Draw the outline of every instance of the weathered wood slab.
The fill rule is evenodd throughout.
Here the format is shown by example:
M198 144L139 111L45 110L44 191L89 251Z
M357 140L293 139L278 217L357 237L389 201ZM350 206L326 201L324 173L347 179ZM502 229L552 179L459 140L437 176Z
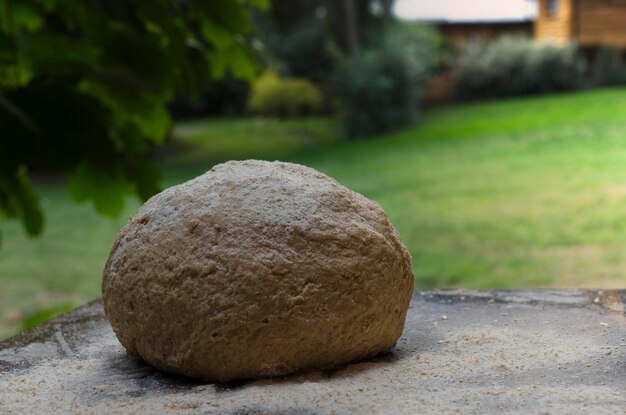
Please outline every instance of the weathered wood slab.
M32 414L67 413L114 413L317 414L381 413L388 414L462 413L469 414L502 413L543 413L626 414L626 291L443 291L415 293L405 331L395 350L387 355L332 371L309 373L278 379L267 379L227 385L204 384L160 373L136 358L127 356L104 317L101 302L95 301L29 331L0 343L0 413Z

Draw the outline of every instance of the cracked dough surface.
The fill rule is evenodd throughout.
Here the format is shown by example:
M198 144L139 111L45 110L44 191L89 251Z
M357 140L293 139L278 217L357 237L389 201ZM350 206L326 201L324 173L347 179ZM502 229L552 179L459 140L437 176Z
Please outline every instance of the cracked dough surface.
M120 341L130 353L137 354L149 363L163 370L209 381L226 381L267 376L279 376L303 370L330 368L373 356L392 348L402 331L413 287L410 256L380 206L316 170L296 164L247 160L219 164L202 176L166 190L147 201L119 233L104 270L102 289L106 315Z

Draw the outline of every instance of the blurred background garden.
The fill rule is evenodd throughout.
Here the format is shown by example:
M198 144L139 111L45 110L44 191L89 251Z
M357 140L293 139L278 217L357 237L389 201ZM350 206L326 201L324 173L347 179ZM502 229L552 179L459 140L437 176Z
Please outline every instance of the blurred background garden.
M296 162L316 168L382 205L412 254L417 288L626 287L626 65L626 3L603 0L228 0L90 0L0 0L0 339L99 296L102 269L116 234L142 202L161 189L189 180L225 160L250 158Z

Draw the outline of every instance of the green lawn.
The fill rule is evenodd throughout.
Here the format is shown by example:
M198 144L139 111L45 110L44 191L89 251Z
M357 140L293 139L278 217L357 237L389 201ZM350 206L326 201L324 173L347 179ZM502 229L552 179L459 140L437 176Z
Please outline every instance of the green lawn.
M256 158L288 160L305 164L329 174L347 186L381 203L412 253L418 287L600 287L626 287L626 90L604 90L576 94L458 106L431 110L418 125L392 135L359 142L340 142L334 122L329 118L285 121L245 119L184 122L176 125L174 141L156 156L164 169L166 186L180 182L206 171L214 163L233 158ZM112 220L95 215L91 206L71 204L61 183L39 183L47 214L47 227L43 237L30 241L15 222L1 222L5 245L0 249L0 337L16 329L20 318L39 309L67 303L76 305L99 295L101 270L117 231L139 205L132 199L121 219Z

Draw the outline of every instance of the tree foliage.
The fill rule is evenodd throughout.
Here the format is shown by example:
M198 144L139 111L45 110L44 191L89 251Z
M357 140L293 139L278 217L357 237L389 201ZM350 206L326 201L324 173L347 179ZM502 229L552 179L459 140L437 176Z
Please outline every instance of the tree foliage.
M369 48L382 37L386 23L390 23L393 0L272 0L270 8L264 13L255 13L255 23L258 37L263 43L269 53L267 65L284 76L306 78L324 86L328 86L336 69L337 60L362 48Z
M430 74L437 62L437 50L439 38L436 32L431 27L406 23L398 23L387 29L378 44L347 57L339 67L335 75L334 89L338 98L339 110L338 114L342 127L342 133L347 138L367 137L391 131L412 122L417 114Z
M325 12L322 0L273 0L270 6L266 12L256 13L254 18L257 38L263 43L265 53L263 57L265 66L279 72L281 76L290 77L303 77L322 84L330 78L333 68L332 58L328 51L328 35L324 16Z
M30 182L28 171L58 172L69 176L69 192L78 201L92 200L98 212L108 215L121 213L125 195L135 193L145 200L158 190L158 170L145 158L151 148L163 142L171 125L166 105L178 91L192 93L230 71L235 77L251 77L257 69L246 40L251 28L250 7L265 7L267 0L0 0L0 216L20 218L30 235L40 234L44 224L41 206Z

